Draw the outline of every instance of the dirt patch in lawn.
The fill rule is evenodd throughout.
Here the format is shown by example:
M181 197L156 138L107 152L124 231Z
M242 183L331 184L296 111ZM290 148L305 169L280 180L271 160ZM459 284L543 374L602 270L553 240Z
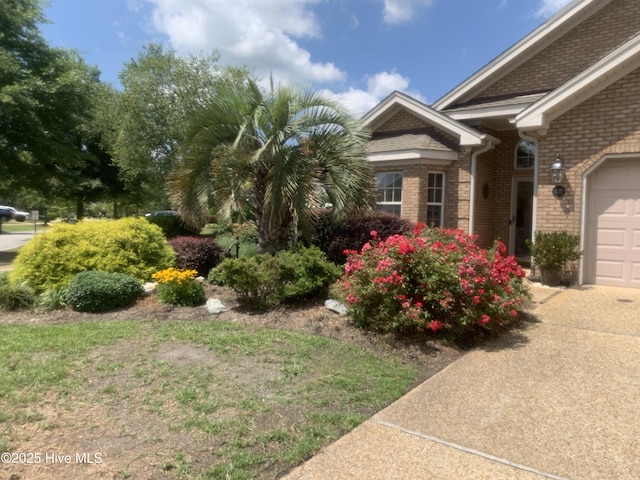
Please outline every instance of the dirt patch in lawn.
M406 335L380 334L364 331L356 327L350 317L337 314L325 308L323 299L308 300L303 304L277 308L264 312L251 311L238 303L235 294L227 288L207 284L205 288L207 297L220 299L228 308L226 312L214 315L209 313L204 305L196 307L176 307L160 303L154 294L137 301L132 307L105 313L93 314L63 310L48 312L35 311L7 312L0 311L0 324L22 323L37 324L50 324L88 321L133 320L167 320L212 321L220 320L269 328L303 332L327 337L375 351L389 353L405 361L419 364L424 371L422 378L427 378L460 356L463 350L458 346L428 339L421 335Z
M88 371L96 372L84 379L81 398L61 398L53 392L48 401L39 403L33 420L11 427L10 449L22 452L41 452L40 463L3 465L3 478L14 480L63 478L68 479L185 478L185 468L199 469L215 462L216 434L205 435L201 430L184 428L184 414L180 402L175 400L175 392L166 393L160 376L149 378L135 369L141 369L138 354L163 364L175 375L192 375L194 371L219 369L232 376L238 385L263 388L266 401L270 399L267 385L282 376L281 366L271 366L268 359L258 364L235 356L231 363L211 350L175 340L159 342L148 339L126 340L112 346L92 349L87 356ZM434 374L464 354L459 347L421 337L402 337L365 332L355 327L349 318L327 310L320 299L303 305L276 309L260 314L243 309L229 289L207 285L207 296L222 300L229 310L219 315L208 314L206 307L172 307L159 303L155 296L146 297L129 308L102 314L88 314L70 311L0 313L0 324L53 324L85 321L142 320L186 320L200 322L225 321L324 336L368 350L393 355L403 362L417 365L420 372L416 385ZM222 423L235 414L226 406L208 417ZM288 425L295 425L301 413L292 407L288 413L278 412L276 416L290 415ZM275 421L273 414L264 414L258 409L254 424ZM272 478L284 473L275 466L261 473L259 478ZM114 368L107 375L99 372L107 366ZM153 403L156 398L164 398L160 408Z

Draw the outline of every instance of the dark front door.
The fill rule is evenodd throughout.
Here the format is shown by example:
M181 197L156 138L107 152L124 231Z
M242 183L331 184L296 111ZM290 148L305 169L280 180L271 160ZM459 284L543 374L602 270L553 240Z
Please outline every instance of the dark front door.
M526 240L532 240L533 203L534 183L531 179L514 179L514 186L511 225L511 234L510 251L520 260L525 260L530 259L530 251L526 244Z

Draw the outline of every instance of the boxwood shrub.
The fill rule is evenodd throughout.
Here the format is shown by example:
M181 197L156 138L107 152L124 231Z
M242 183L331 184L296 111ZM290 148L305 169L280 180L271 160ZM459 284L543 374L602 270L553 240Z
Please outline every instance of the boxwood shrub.
M139 281L129 275L118 273L95 271L87 271L76 274L68 286L65 298L67 303L75 310L85 312L103 312L125 307L131 304L145 292Z
M20 251L14 262L15 269L12 273L12 280L26 282L39 293L52 288L66 287L76 273L92 270L123 273L144 281L149 279L154 272L173 265L176 256L159 228L143 219L126 218L114 221L84 221L77 224L56 224L47 232L34 236Z

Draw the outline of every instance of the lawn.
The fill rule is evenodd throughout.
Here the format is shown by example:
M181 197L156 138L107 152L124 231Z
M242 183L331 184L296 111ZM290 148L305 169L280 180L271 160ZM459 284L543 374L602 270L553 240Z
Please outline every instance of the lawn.
M240 479L279 477L404 393L419 375L419 367L391 356L321 336L217 320L193 321L169 320L103 320L47 325L13 324L0 326L0 451L31 453L34 465L4 464L6 478L14 474L22 478L90 478L102 476L113 478ZM52 453L71 456L71 463L59 462Z

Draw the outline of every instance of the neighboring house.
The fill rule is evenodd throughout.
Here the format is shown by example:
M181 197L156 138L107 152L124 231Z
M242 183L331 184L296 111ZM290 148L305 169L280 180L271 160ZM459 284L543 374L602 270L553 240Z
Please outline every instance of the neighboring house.
M374 133L367 156L377 174L379 207L407 218L477 234L482 245L487 246L499 238L508 246L509 252L524 260L529 258L525 242L536 231L566 230L580 235L584 254L577 273L579 283L640 287L640 0L577 0L433 104L428 106L396 91L363 117ZM560 160L565 171L559 184L552 180L551 169Z

